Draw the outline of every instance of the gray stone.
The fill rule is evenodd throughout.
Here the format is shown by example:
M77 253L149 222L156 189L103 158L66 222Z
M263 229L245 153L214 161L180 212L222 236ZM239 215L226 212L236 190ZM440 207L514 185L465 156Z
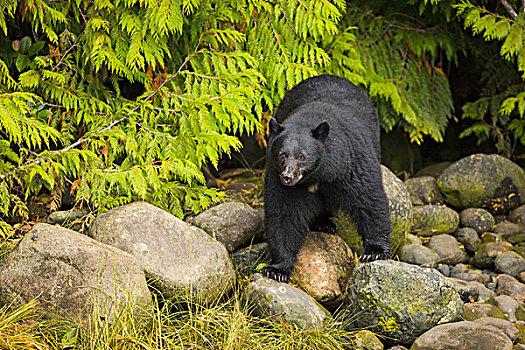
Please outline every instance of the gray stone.
M508 159L496 154L475 154L459 160L443 171L437 182L440 189L447 199L448 203L457 208L483 208L488 210L492 213L503 213L522 204L525 200L525 171L520 167Z
M512 245L510 243L500 240L500 241L484 243L482 245L474 255L473 264L479 267L484 268L490 268L492 267L497 256L502 253L508 251L512 249Z
M268 243L260 243L239 250L232 254L232 260L234 265L237 270L244 274L250 274L256 271L257 267L261 264L270 264L271 262L270 254L268 248Z
M512 276L506 274L498 275L497 282L497 289L496 291L498 295L502 295L501 294L510 296L519 301L525 301L525 284L520 282Z
M77 210L73 210L69 211L57 211L53 212L49 215L47 219L47 223L52 224L67 225L73 223L75 220L80 219L86 215L83 211Z
M449 281L453 283L458 291L463 295L472 297L473 301L485 302L497 294L488 288L480 282L474 281L466 281L456 278L450 278Z
M461 321L453 323L439 325L426 332L413 343L411 350L454 350L458 349L487 350L512 350L513 346L512 341L508 338L506 334L493 326L469 321Z
M451 162L447 161L443 161L445 162L441 162L433 164L428 165L417 171L415 175L416 177L425 176L431 176L437 179L446 168L451 165Z
M295 263L295 268L292 275L292 281L301 289L306 292L316 300L326 306L335 308L339 306L346 295L346 291L350 275L354 266L354 256L352 251L344 241L344 240L337 235L318 232L309 232L303 245L300 250Z
M442 203L444 202L444 198L441 194L437 186L436 179L430 176L424 176L412 178L405 180L405 184L411 200L412 205L420 205Z
M250 242L254 237L262 232L263 228L263 222L256 210L245 204L238 202L225 202L209 209L188 220L192 224L204 230L211 236L223 243L230 252L235 250Z
M421 245L413 244L405 244L399 248L397 253L400 261L418 265L422 265L430 267L434 266L439 260L439 256L431 249L427 247Z
M115 208L96 218L89 229L89 235L97 240L117 247L132 254L145 271L147 277L154 288L162 293L165 297L184 296L207 302L213 301L230 290L235 280L235 275L232 263L223 244L213 239L204 231L181 220L159 208L144 202L136 202Z
M455 237L447 234L441 234L432 237L428 243L428 247L438 254L440 262L444 264L454 265L460 263L468 262L469 257L464 251L460 249L459 244Z
M524 271L525 271L525 259L518 254L512 251L507 251L498 255L495 260L494 263L497 271L508 274L514 276Z
M509 220L514 223L520 225L522 226L520 227L525 227L525 205L522 205L512 210L509 214Z
M520 336L520 333L518 329L515 325L508 321L500 318L490 317L480 317L473 322L486 325L491 326L501 331L506 334L509 339L514 342L518 340Z
M467 265L462 264L458 264L451 269L451 277L458 278L467 281L476 281L485 284L485 285L491 281L490 276L486 275L482 271L478 269L474 269Z
M453 233L459 225L459 215L453 210L445 206L433 205L424 205L422 206L416 206L413 208L412 227L412 232L420 236L426 236L426 237L442 233Z
M501 310L492 304L482 303L472 302L474 303L468 303L464 304L464 309L463 318L468 321L472 321L476 320L480 318L487 317L505 319L505 316Z
M442 273L445 277L449 277L450 275L450 266L448 265L442 264L437 267L437 270Z
M495 224L495 219L493 215L485 209L479 208L467 208L459 213L460 218L460 222L462 226L470 227L476 230L479 235L483 233L490 230Z
M511 297L507 295L498 295L489 300L488 302L494 305L503 312L507 320L512 322L519 321L525 321L525 308L522 301L520 302Z
M356 327L370 329L376 333L404 344L411 342L418 336L435 325L454 321L460 318L463 311L463 304L454 286L435 269L421 268L417 266L395 261L373 261L375 262L360 264L355 268L349 285L347 302L350 313L356 315L355 322Z
M517 224L507 221L503 221L497 224L496 224L493 230L493 232L500 234L500 235L505 236L513 234L522 232L523 230L521 226Z
M361 330L355 334L354 339L355 350L383 350L384 346L378 338L374 333L368 330Z
M246 297L253 303L254 307L253 311L256 316L267 317L277 322L281 317L285 322L295 324L305 329L318 328L322 327L325 319L329 315L326 310L320 308L310 296L303 291L288 284L278 282L273 280L256 273L246 288Z
M457 231L456 236L459 242L462 243L465 249L468 253L473 254L481 247L482 242L478 235L477 231L469 227L465 227L467 228L462 228Z
M407 233L404 242L404 244L410 244L423 245L423 240L419 237L416 235L409 233Z
M84 235L62 227L45 224L37 224L28 232L0 266L0 305L9 305L16 303L24 304L36 298L39 302L38 309L52 316L56 314L77 321L86 321L95 312L110 320L123 304L135 304L140 307L151 305L151 296L146 284L146 279L140 267L131 255L118 249L96 241Z

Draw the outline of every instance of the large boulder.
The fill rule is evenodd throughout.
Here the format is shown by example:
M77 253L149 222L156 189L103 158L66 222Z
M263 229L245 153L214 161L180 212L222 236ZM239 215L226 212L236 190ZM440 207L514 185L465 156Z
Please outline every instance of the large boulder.
M440 192L435 178L431 176L422 176L408 179L404 182L408 191L411 201L413 205L421 205L442 203L444 202L444 198Z
M308 294L301 290L288 284L278 282L272 279L266 278L257 272L252 278L245 291L246 297L254 305L253 312L256 316L267 317L277 322L282 318L285 322L292 323L306 329L322 327L325 319L329 314L326 310L320 307Z
M109 319L122 305L132 303L138 306L147 306L151 304L151 296L147 286L145 277L139 265L131 255L114 247L96 241L84 235L62 227L45 224L37 224L28 232L0 266L0 305L9 305L14 302L23 303L36 299L40 302L37 307L41 311L51 316L55 314L78 321L85 321L95 312Z
M389 169L381 165L383 186L386 194L389 200L389 210L392 229L391 237L393 250L396 250L401 244L410 228L412 217L412 204L404 183L392 173ZM354 223L347 217L339 215L335 218L338 233L353 251L360 252L362 249L362 243Z
M97 240L117 247L132 254L144 270L151 285L166 297L180 296L193 298L199 301L208 302L215 300L224 293L229 291L235 279L235 275L232 263L223 244L215 240L202 230L181 220L159 208L144 202L135 202L111 210L95 219L89 230L89 235Z
M211 236L223 243L230 252L242 247L248 243L257 235L263 232L263 220L256 210L245 204L233 201L222 203L209 209L188 220L192 224L204 230Z
M456 321L461 318L463 310L463 303L453 284L435 269L421 267L394 261L373 261L375 262L360 264L355 268L350 281L348 291L348 310L352 315L356 315L354 325L359 328L366 328L395 341L406 344L410 343L425 331L439 324Z
M411 350L440 350L463 349L490 350L513 350L512 342L508 336L497 327L479 322L461 321L437 326L433 328L425 333L413 343Z
M422 206L415 206L413 209L412 228L412 232L420 236L426 236L424 237L445 233L452 233L457 229L459 222L459 215L453 209L440 205L424 205Z
M316 300L328 306L338 307L345 295L350 274L354 266L354 257L352 251L344 241L339 236L320 232L309 232L307 237L298 255L294 271L292 275L292 281L300 288L306 292Z
M449 166L440 176L437 182L440 189L450 204L459 209L474 207L486 209L493 213L503 213L525 202L525 171L520 167L508 159L496 154L475 154L470 156L463 158Z

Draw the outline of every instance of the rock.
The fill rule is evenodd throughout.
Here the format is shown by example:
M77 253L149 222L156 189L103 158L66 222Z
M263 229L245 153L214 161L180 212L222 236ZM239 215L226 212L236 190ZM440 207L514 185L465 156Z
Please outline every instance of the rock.
M162 293L164 297L169 298L178 295L187 295L200 301L211 302L230 290L235 280L235 275L232 264L227 251L223 244L214 240L204 231L188 224L163 210L145 202L135 202L130 204L115 208L96 218L89 229L89 235L97 240L117 247L132 254L144 270L148 279L154 288Z
M239 250L232 254L232 260L234 265L237 270L244 274L251 274L255 271L259 264L270 264L271 262L270 254L268 248L268 243L260 243Z
M298 287L306 292L316 300L330 307L336 307L340 305L346 294L346 290L350 274L354 266L354 257L352 251L343 240L343 239L336 235L319 232L309 232L303 245L298 255L294 271L292 275L292 280Z
M401 246L397 253L400 261L406 262L411 264L420 265L424 265L430 267L434 266L439 260L439 256L431 249L427 247L421 245L413 244L406 244Z
M512 322L519 321L525 321L525 308L523 302L519 302L513 298L507 295L499 295L490 299L488 302L494 305L504 313L506 319Z
M329 315L326 310L320 308L310 296L303 291L288 284L282 283L276 281L262 276L260 273L256 273L246 288L246 297L253 303L254 307L253 311L255 315L263 317L269 317L276 322L283 317L285 322L294 324L305 329L318 328L322 327L324 320Z
M459 295L453 285L437 271L395 261L375 261L370 263L359 264L354 270L349 284L347 304L351 315L358 315L355 319L355 326L359 328L368 328L378 334L395 340L400 343L407 344L411 342L418 336L427 330L438 324L455 321L460 318L463 311L462 303Z
M464 311L463 318L468 321L473 321L483 317L487 317L505 319L505 316L501 310L495 306L490 304L480 303L465 303L464 306Z
M451 165L451 162L447 161L437 163L425 166L425 167L417 171L415 175L416 177L427 176L431 176L437 179L446 168Z
M366 330L361 330L355 334L354 339L355 350L383 350L384 346L378 338L373 332Z
M525 227L525 205L521 205L510 212L508 217L510 221L523 227Z
M420 205L442 203L445 201L439 190L437 186L436 179L430 176L423 176L419 177L412 178L405 180L405 185L409 194L412 205Z
M518 225L514 223L507 221L503 221L497 224L496 224L493 230L493 232L494 232L503 236L512 235L510 234L520 233L522 232L522 228Z
M437 270L442 273L445 277L449 277L450 275L450 266L444 264L437 266Z
M86 215L83 211L77 210L73 210L71 211L57 211L53 212L49 215L47 219L47 223L51 224L66 225L73 223L75 220L80 219L85 215Z
M209 209L188 220L192 224L202 229L219 241L223 243L230 252L235 250L250 242L256 235L261 233L263 229L263 223L256 210L245 204L238 202L225 202Z
M452 323L439 325L426 332L413 343L411 350L450 350L455 349L490 350L512 350L513 346L511 340L507 337L505 333L492 326L481 323L466 321Z
M495 260L494 263L497 271L508 274L514 276L524 271L525 271L525 259L518 254L512 251L507 251L498 255Z
M525 171L513 162L499 155L475 154L461 159L444 170L437 180L438 187L452 206L460 209L473 207L486 209L493 213L503 213L522 204L525 200Z
M486 285L486 284L490 282L491 278L478 269L474 269L467 265L462 264L458 264L451 269L451 277L461 279L467 281L474 281L482 283Z
M495 224L495 218L487 210L479 208L469 208L460 212L460 221L461 225L472 228L476 230L479 235L485 232L490 230Z
M401 345L397 345L395 346L394 346L388 349L389 350L408 350L407 348Z
M483 302L488 300L497 294L488 288L480 282L472 281L466 281L456 278L451 278L447 279L453 283L456 288L459 292L462 295L466 298L471 297L475 301Z
M491 326L501 331L506 334L509 339L514 342L518 340L520 336L520 332L517 327L510 322L506 320L500 318L488 317L480 317L473 322L486 325Z
M403 242L405 244L410 244L423 245L423 240L419 237L410 233L407 233L405 238Z
M494 242L483 243L474 256L473 263L475 265L482 268L489 268L493 266L494 261L498 255L504 252L508 251L512 249L512 245L509 243L501 240Z
M517 280L513 277L509 275L503 274L497 277L497 289L496 291L498 295L502 295L501 294L510 296L519 301L525 301L525 285Z
M412 228L412 232L420 236L426 236L426 237L442 233L453 233L459 225L459 216L455 211L445 206L431 205L425 205L423 206L415 206L413 209Z
M453 265L460 263L468 262L469 257L464 251L460 249L458 242L455 237L447 234L441 234L432 237L429 242L427 246L435 252L436 252L439 257L439 261L444 264Z
M118 312L119 304L131 303L143 307L151 304L151 296L146 284L144 273L131 255L115 248L99 242L79 233L62 227L45 224L37 224L28 232L0 266L0 305L10 305L15 302L24 304L33 299L39 299L38 310L51 315L59 315L80 322L87 321L96 306L99 313L108 319L112 319L114 312Z
M400 246L410 228L412 217L412 205L404 183L392 173L389 169L381 165L383 185L386 194L389 200L389 209L392 228L391 239L392 237L392 247L394 252ZM348 217L342 215L338 215L333 219L337 226L337 232L354 252L362 252L362 242L360 237L357 232L355 225Z
M465 227L467 228L462 228L457 231L456 236L459 242L462 243L465 249L469 254L473 254L479 249L482 244L482 242L478 235L477 231L469 227Z

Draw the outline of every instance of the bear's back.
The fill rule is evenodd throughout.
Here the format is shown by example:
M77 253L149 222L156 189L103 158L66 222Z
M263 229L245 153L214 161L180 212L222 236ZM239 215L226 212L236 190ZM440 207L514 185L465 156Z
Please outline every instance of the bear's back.
M346 79L337 76L329 75L320 75L303 81L286 93L277 110L275 117L279 123L285 122L292 113L298 109L308 109L306 105L320 102L332 105L344 110L347 114L353 117L346 124L348 128L357 127L354 125L348 125L348 123L358 122L360 128L366 128L372 137L374 148L380 160L379 127L379 122L374 108L369 98L365 92ZM325 115L318 115L319 122L329 118Z

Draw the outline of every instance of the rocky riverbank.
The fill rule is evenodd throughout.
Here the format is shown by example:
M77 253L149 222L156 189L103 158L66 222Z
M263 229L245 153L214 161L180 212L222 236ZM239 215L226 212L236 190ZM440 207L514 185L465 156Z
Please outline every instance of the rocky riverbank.
M501 156L477 154L462 159L446 167L402 182L383 167L383 182L389 198L395 260L359 264L355 258L361 246L353 224L345 218L336 218L339 235L311 231L298 257L291 284L282 284L257 274L261 266L269 261L266 245L262 240L263 224L262 212L240 202L225 202L185 221L179 219L147 203L137 202L110 210L94 220L89 230L89 237L53 224L59 214L50 217L50 224L36 224L0 265L0 304L25 303L35 298L41 301L39 311L51 316L55 314L82 322L95 306L100 314L110 314L121 302L130 302L142 308L151 307L151 291L166 298L185 298L201 303L212 303L231 291L238 277L252 276L241 296L252 302L254 314L306 328L320 327L329 319L340 318L352 329L358 330L353 341L358 349L468 349L525 349L525 228L525 171Z

